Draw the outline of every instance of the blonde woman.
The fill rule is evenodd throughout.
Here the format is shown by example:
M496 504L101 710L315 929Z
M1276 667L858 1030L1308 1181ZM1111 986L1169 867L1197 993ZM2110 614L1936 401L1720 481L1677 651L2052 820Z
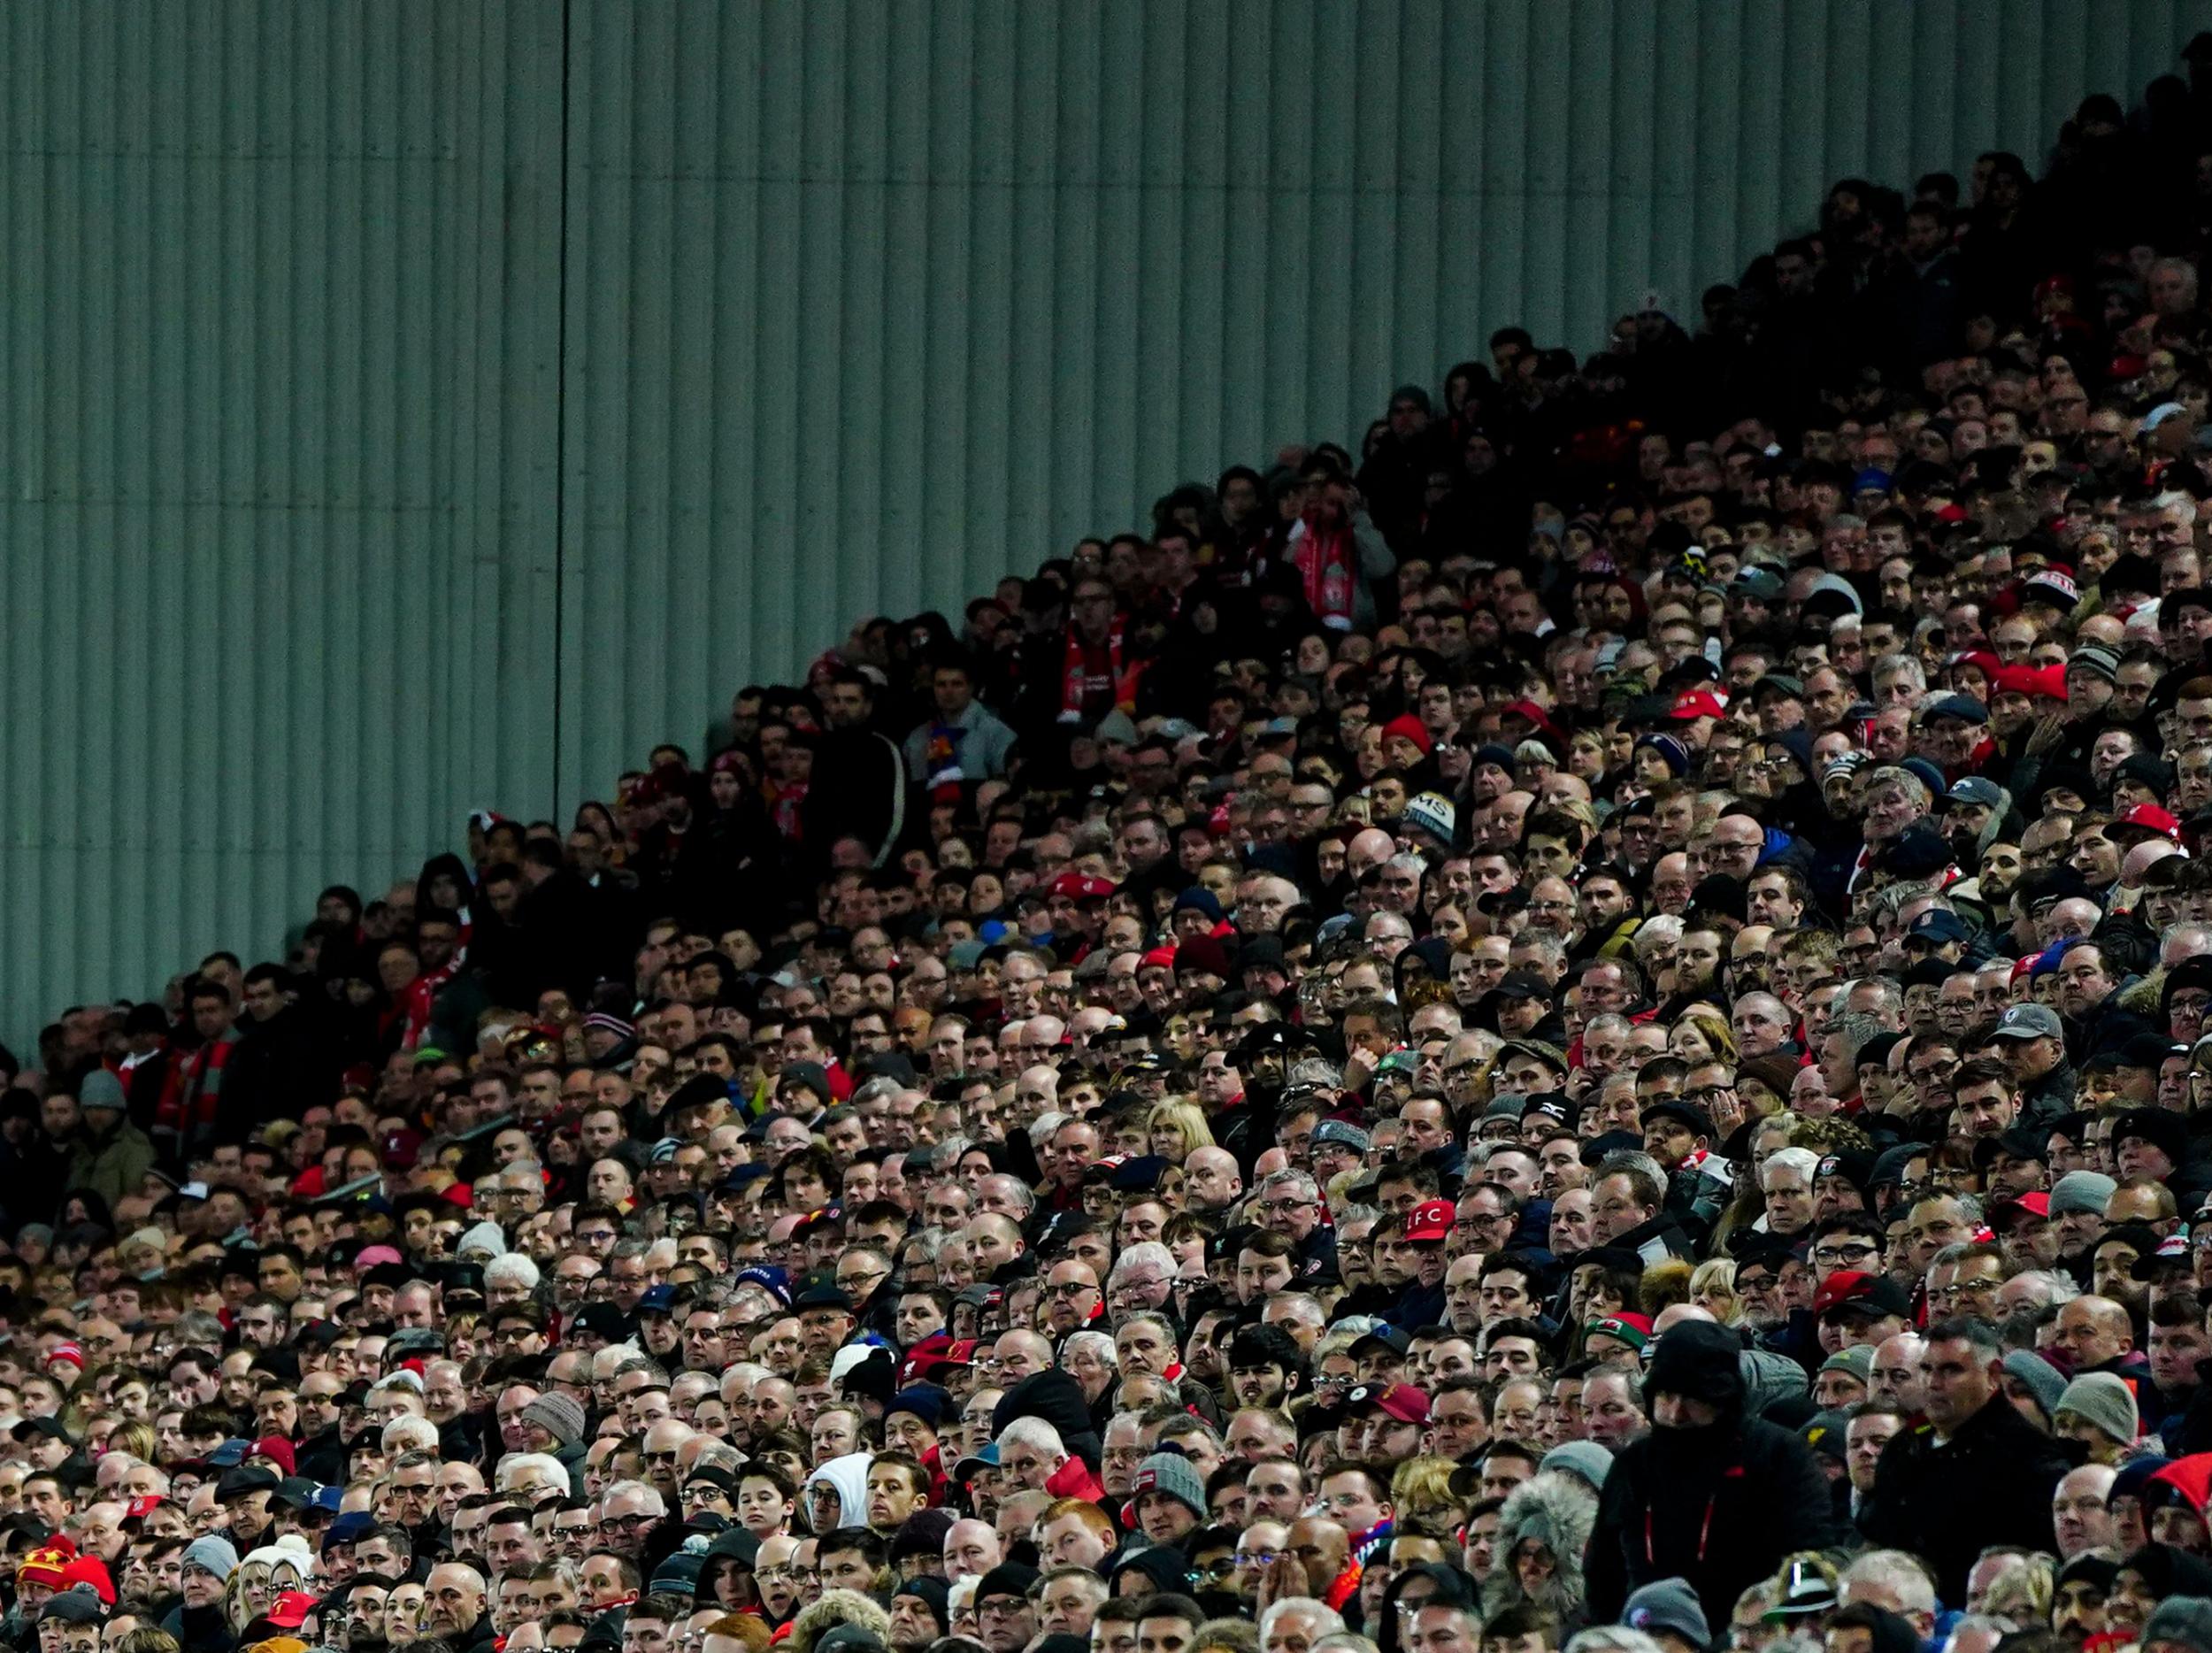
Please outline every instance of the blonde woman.
M1421 1455L1403 1461L1393 1473L1391 1484L1392 1502L1399 1521L1432 1519L1440 1522L1455 1522L1460 1507L1452 1489L1453 1474L1457 1466L1452 1459Z
M1180 1166L1191 1150L1217 1145L1202 1111L1193 1102L1178 1098L1156 1103L1147 1117L1148 1141L1150 1152Z
M1744 1319L1743 1305L1735 1288L1735 1262L1731 1258L1715 1258L1701 1265L1692 1273L1689 1285L1689 1303L1711 1313L1723 1326L1740 1326Z

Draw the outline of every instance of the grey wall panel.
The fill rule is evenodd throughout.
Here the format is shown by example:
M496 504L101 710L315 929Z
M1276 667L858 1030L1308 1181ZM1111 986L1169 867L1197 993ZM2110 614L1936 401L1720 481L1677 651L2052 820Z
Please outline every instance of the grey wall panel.
M0 960L0 1027L18 1042L72 998L149 991L211 947L264 955L333 878L378 884L415 865L472 803L540 794L552 723L554 396L558 150L558 17L541 8L402 4L37 3L0 6L5 154L0 160L0 673L11 697L0 730L0 899L22 945Z

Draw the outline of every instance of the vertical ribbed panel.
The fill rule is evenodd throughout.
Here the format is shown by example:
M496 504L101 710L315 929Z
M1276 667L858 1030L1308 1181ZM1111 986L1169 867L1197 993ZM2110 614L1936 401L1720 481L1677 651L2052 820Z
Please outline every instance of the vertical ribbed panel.
M1814 218L1827 184L1855 173L1897 184L2010 147L2039 172L2059 124L2092 89L2133 100L2212 10L2180 0L749 0L743 4L575 5L572 10L565 613L560 786L564 803L600 790L652 740L691 737L744 680L788 678L864 614L946 611L1090 533L1137 525L1160 492L1299 439L1356 440L1400 381L1432 384L1509 321L1586 353L1650 289L1694 322L1698 292Z
M558 12L413 0L41 1L0 7L4 153L0 190L0 673L11 703L0 727L0 899L16 942L0 961L0 1027L19 1042L71 998L148 992L216 946L267 957L331 879L381 885L452 839L471 803L545 796L553 699L553 482L560 65Z
M0 1034L19 1041L70 997L148 991L212 945L265 955L326 879L376 885L454 841L471 803L532 815L599 793L655 739L692 739L742 681L789 676L863 614L956 605L1091 531L1131 526L1173 483L1316 436L1354 442L1398 381L1429 382L1509 321L1586 352L1651 288L1687 315L1700 288L1812 217L1829 181L1860 172L1895 183L2008 146L2039 169L2058 123L2089 89L2134 98L2209 15L2202 0L19 0L0 7L0 668L12 701L0 727L0 902L19 942L0 966Z

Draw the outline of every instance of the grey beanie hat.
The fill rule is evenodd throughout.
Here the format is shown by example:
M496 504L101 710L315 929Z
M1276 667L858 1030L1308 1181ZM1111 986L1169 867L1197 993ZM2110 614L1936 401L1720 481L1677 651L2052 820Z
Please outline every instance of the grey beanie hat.
M187 1547L181 1565L186 1567L196 1567L226 1581L240 1565L237 1551L228 1540L218 1534L210 1534L196 1539Z
M503 1232L499 1224L487 1219L473 1225L461 1235L455 1247L455 1257L465 1261L474 1257L492 1258L506 1255L508 1249Z
M582 1441L587 1425L586 1415L580 1404L569 1395L555 1391L543 1394L521 1410L520 1417L523 1421L536 1424L547 1430L561 1446L572 1446Z
M1826 1357L1818 1369L1818 1372L1841 1370L1863 1384L1870 1382L1873 1354L1871 1346L1861 1344L1844 1349Z
M124 1088L115 1074L101 1067L88 1074L79 1086L78 1099L81 1110L125 1110L127 1104Z
M2069 656L2066 665L2068 670L2082 670L2098 677L2108 683L2116 682L2120 659L2116 651L2100 643L2092 642L2079 646Z
M2205 1653L2212 1653L2212 1600L2201 1596L2170 1595L2159 1603L2144 1625L2139 1641L2146 1647L2155 1641L2169 1641Z
M1594 1491L1601 1491L1612 1464L1612 1454L1601 1444L1594 1441L1579 1440L1562 1443L1545 1453L1539 1466L1540 1472L1560 1472L1579 1478Z
M2051 1218L2077 1213L2101 1215L2118 1185L2114 1178L2095 1172L2078 1171L2062 1176L2050 1190L2048 1213Z
M2001 1362L2004 1372L2027 1388L2047 1419L2054 1414L2068 1386L2062 1374L2043 1357L2031 1350L2012 1350Z
M1194 1463L1179 1453L1155 1453L1142 1461L1132 1482L1133 1495L1139 1496L1150 1490L1183 1502L1202 1522L1209 1517L1203 1482Z
M1670 1578L1647 1584L1632 1592L1624 1602L1620 1623L1625 1626L1647 1633L1671 1631L1698 1648L1708 1647L1712 1640L1709 1627L1696 1591L1681 1578Z
M2093 1372L2077 1376L2067 1385L2051 1411L2054 1419L2063 1413L2074 1413L2123 1446L2132 1446L2139 1431L2139 1414L2136 1399L2123 1379L2108 1372Z

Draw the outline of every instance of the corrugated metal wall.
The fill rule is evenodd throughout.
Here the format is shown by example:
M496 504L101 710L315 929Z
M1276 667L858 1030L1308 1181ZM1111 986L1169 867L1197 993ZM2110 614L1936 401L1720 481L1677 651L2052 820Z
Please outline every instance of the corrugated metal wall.
M560 32L557 11L417 0L11 2L0 8L5 155L0 175L0 772L6 787L0 892L12 944L0 956L0 1003L12 1040L77 996L146 993L217 945L265 957L326 880L384 881L446 841L471 803L544 796L554 703L553 419L557 399Z
M693 737L741 681L790 674L860 614L956 604L1090 530L1130 525L1165 487L1301 436L1353 437L1397 381L1431 381L1509 319L1587 350L1615 312L1655 286L1679 306L1810 212L1829 180L1858 172L1901 181L1998 143L2035 160L2083 91L2138 92L2212 9L2171 0L0 0L0 675L12 700L0 728L0 902L16 944L0 965L0 1028L18 1041L71 997L144 991L212 945L265 953L327 879L376 885L451 841L473 803L534 815L599 792L655 738Z

